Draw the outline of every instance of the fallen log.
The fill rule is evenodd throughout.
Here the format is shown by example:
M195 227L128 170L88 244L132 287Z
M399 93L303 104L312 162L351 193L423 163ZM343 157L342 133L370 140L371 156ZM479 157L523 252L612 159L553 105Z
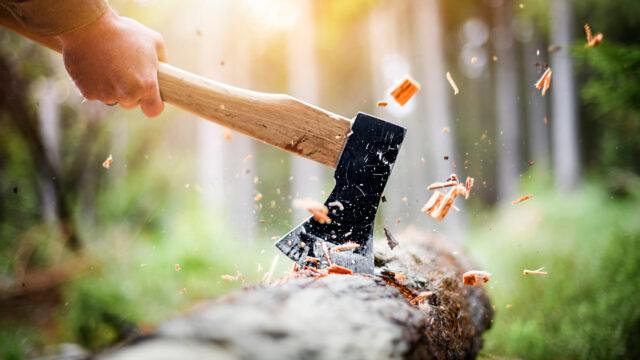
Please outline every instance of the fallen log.
M400 245L392 251L383 243L377 244L376 276L332 274L320 277L310 271L300 271L269 285L252 286L197 307L187 314L163 324L151 334L102 354L99 359L196 359L215 358L248 359L461 359L475 357L482 345L482 332L490 327L493 312L484 288L462 285L462 273L473 268L469 261L441 240L412 231L399 236Z

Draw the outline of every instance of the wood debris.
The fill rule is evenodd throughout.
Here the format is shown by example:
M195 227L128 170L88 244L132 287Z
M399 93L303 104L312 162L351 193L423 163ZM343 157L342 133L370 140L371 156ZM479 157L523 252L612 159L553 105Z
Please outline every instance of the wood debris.
M224 281L229 282L236 282L240 280L240 281L244 282L244 276L238 271L237 270L236 275L232 275L224 274L226 275L221 275L221 279Z
M177 263L176 263L174 267L175 269L175 271L179 272L181 269L181 265Z
M254 197L254 201L259 201L263 199L263 195L261 193L257 193Z
M378 101L376 105L379 107L384 107L388 106L388 102L386 101Z
M547 276L548 274L548 272L547 271L543 271L544 267L541 267L541 268L534 270L523 269L523 275L528 276L528 275Z
M584 26L584 30L586 35L587 41L587 45L586 43L585 47L590 48L598 46L603 40L603 34L599 33L594 36L593 36L591 28L589 24L585 24Z
M457 85L448 71L446 74L446 77L449 83L454 91L454 95L456 95L459 93L459 89Z
M113 162L113 158L111 154L110 154L106 160L104 160L102 164L103 168L108 169L109 169Z
M397 272L394 276L395 279L398 283L403 284L406 280L407 278L405 274Z
M397 246L399 245L398 241L395 238L391 233L386 227L383 227L383 229L385 236L387 240L387 243L390 249L392 250Z
M541 90L541 95L544 97L549 89L551 85L552 73L551 67L548 67L537 82L535 84L536 89Z
M399 105L403 106L419 91L421 87L419 83L407 75L394 89L390 94Z
M251 154L249 154L245 156L242 161L244 162L242 163L245 163L253 159L253 155Z
M528 162L528 166L532 166L535 165L536 162L533 160L529 160Z
M317 264L319 264L320 260L318 258L314 257L307 256L305 262Z
M437 182L430 184L427 188L428 191L431 191L437 189L455 186L456 184L457 186L459 182L457 181L448 181L444 182Z
M521 203L530 199L533 198L533 195L529 194L525 194L527 195L524 195L515 200L512 201L512 205L514 205L520 203Z
M316 221L322 224L331 223L331 219L328 215L329 212L327 207L323 204L319 202L309 199L294 199L291 205L295 208L304 209L310 212Z
M466 179L464 184L459 182L457 175L453 174L445 181L447 182L431 184L428 188L428 190L432 190L441 188L450 187L450 189L446 195L441 192L436 190L423 207L421 211L440 221L445 217L451 208L457 209L454 205L455 199L459 196L464 196L467 200L474 183L474 179L469 177Z
M468 271L463 274L463 284L473 286L478 286L489 282L491 277L490 273L483 271L475 270L471 270L473 271Z
M339 265L333 264L327 268L327 272L330 274L353 275L353 271L350 269Z
M361 245L354 242L348 242L343 244L335 246L330 249L330 253L342 252L347 251L352 251L359 248L360 246Z
M414 305L418 305L425 301L427 298L431 297L434 293L431 291L424 291L426 292L422 292L410 301L410 303Z
M443 127L441 131L443 132L441 133L448 133L450 132L450 128L448 127Z

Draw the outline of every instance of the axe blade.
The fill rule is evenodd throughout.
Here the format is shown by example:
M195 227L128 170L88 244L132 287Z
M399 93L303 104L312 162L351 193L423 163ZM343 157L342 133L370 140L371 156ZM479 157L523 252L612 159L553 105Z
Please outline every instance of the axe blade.
M355 119L335 171L335 187L325 203L329 211L330 223L321 224L311 217L278 240L275 246L291 259L302 265L307 265L307 257L323 258L323 249L353 241L361 246L357 250L331 254L331 260L336 264L347 267L358 273L374 273L373 254L373 233L375 217L382 194L395 162L406 132L405 128L359 112ZM326 267L327 263L321 260L319 267Z

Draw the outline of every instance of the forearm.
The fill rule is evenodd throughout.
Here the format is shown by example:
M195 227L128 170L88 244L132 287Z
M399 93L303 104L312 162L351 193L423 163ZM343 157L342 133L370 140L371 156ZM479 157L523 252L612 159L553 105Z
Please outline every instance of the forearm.
M61 46L60 39L56 36L40 36L35 34L31 32L23 25L7 10L4 7L0 6L0 27L3 27L50 48L51 49L60 52L61 50Z
M0 19L3 25L32 38L36 36L45 37L63 34L86 26L102 16L109 8L106 0L0 0L0 6L3 10ZM12 18L8 17L6 13L11 14Z

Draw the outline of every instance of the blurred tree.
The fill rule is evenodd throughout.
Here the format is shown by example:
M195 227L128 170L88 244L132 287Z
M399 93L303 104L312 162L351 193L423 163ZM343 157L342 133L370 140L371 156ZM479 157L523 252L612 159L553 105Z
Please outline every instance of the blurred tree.
M18 65L10 61L11 57L5 56L0 57L0 81L3 85L0 89L0 110L4 114L3 119L9 123L26 146L32 166L41 184L36 192L40 195L41 201L51 197L60 233L68 247L74 251L79 251L82 245L73 214L73 204L76 199L78 192L71 190L76 189L85 163L80 159L64 170L57 164L55 156L48 151L52 148L47 146L47 141L39 127L38 113L34 107L29 96L32 83L36 77L49 74L49 70L46 64L42 59L46 59L41 50L32 45L26 45L25 52L30 52L35 62L22 62ZM6 31L2 31L2 35L9 36ZM18 48L25 45L18 43ZM37 186L35 181L30 186ZM45 215L40 212L39 216ZM2 126L8 128L7 124Z
M519 82L517 71L516 48L513 37L513 14L515 4L513 0L506 0L495 2L494 25L492 32L493 43L498 60L495 64L495 93L497 125L496 144L497 148L498 200L502 202L509 201L517 194L522 159L520 148L522 134L520 127L520 109L518 104Z
M556 185L562 190L568 190L580 183L580 159L578 145L578 130L577 98L575 88L575 79L572 59L567 51L557 51L551 55L551 64L553 71L552 90L550 91L552 98L552 115L551 119L553 146L553 166ZM551 28L551 43L568 49L574 40L574 16L571 0L554 0L549 2L550 6Z
M298 13L296 24L288 33L287 56L287 65L288 93L311 104L319 104L320 100L320 80L317 59L317 45L315 9L314 0L300 0L296 2ZM323 186L329 179L329 174L322 165L296 155L291 155L292 196L302 198L306 197L315 199L319 201L325 201L321 194ZM303 209L294 209L294 218L297 222L307 217L309 213Z

